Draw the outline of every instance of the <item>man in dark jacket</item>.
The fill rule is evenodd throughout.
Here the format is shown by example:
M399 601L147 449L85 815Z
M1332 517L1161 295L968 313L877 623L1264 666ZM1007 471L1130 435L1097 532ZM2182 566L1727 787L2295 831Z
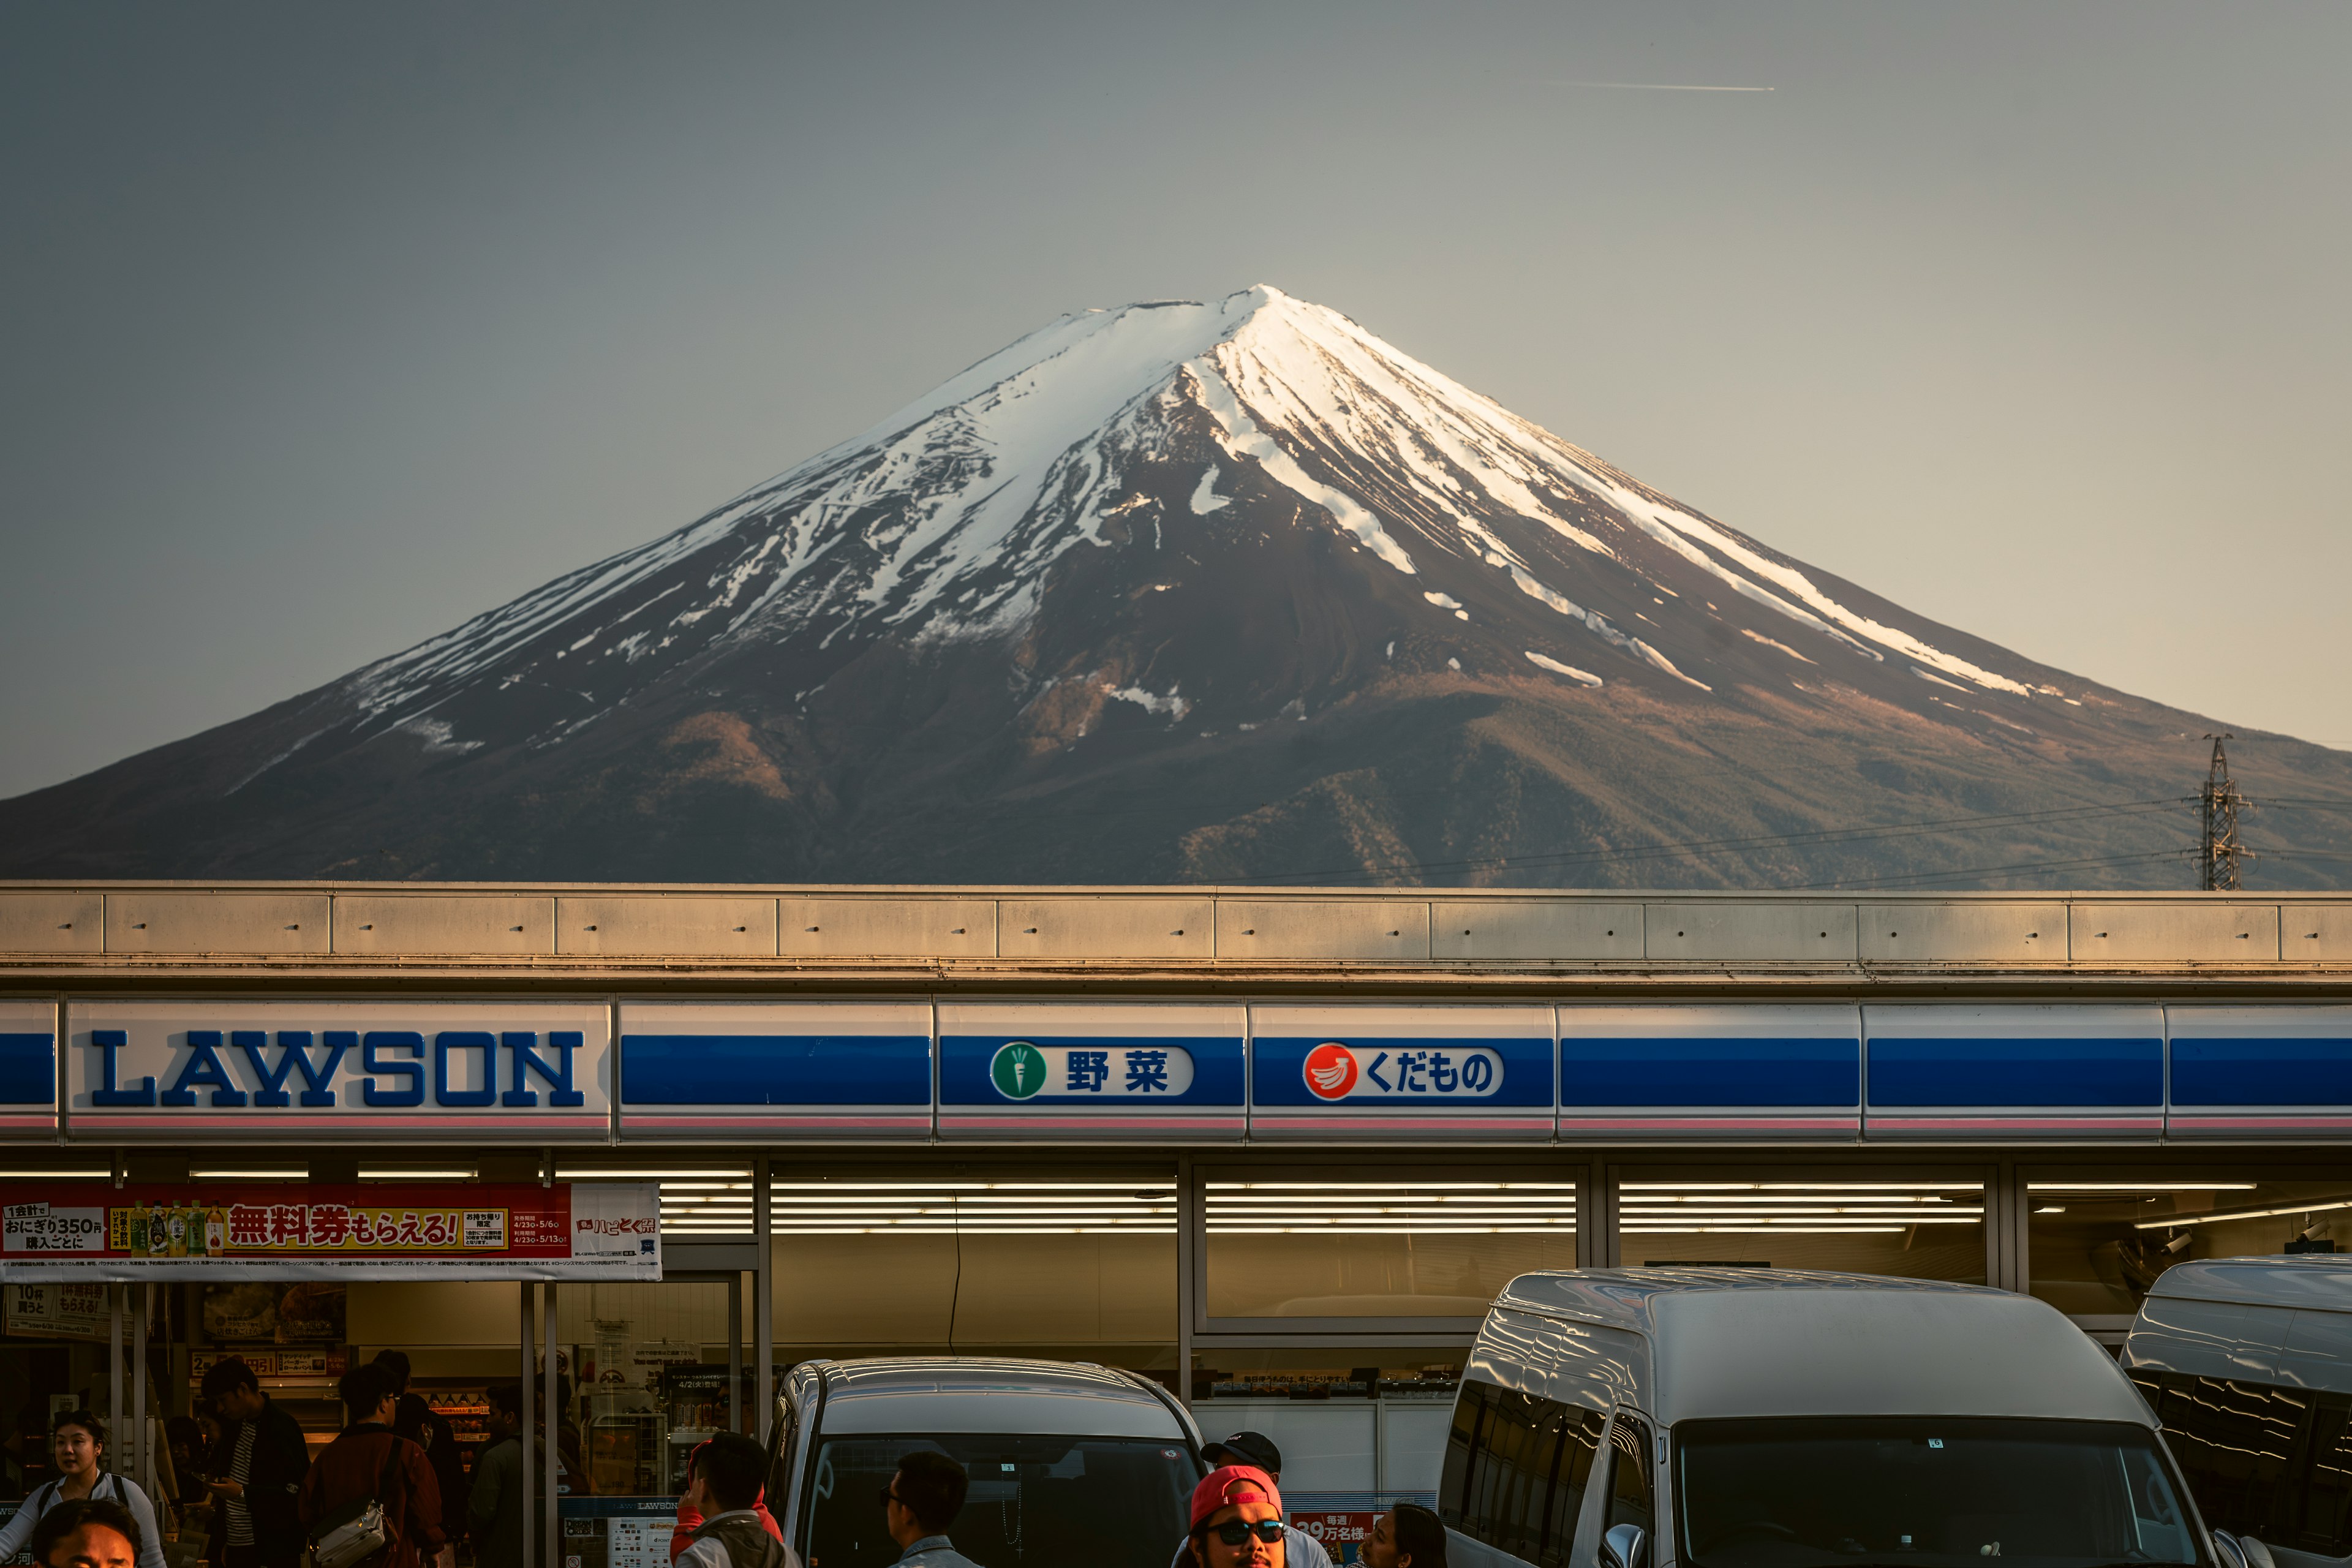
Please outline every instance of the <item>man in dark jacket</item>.
M412 1373L411 1357L395 1348L379 1351L373 1360L387 1368L395 1377L398 1401L392 1426L394 1431L422 1447L432 1465L440 1489L445 1520L452 1528L466 1516L467 1482L462 1457L452 1425L422 1397L409 1390Z
M213 1364L200 1385L203 1404L213 1411L224 1430L215 1461L223 1474L207 1481L216 1504L206 1559L226 1568L295 1568L301 1559L306 1542L298 1507L298 1491L310 1464L300 1426L258 1388L256 1375L243 1360L230 1356Z
M318 1456L299 1493L300 1517L306 1531L315 1530L321 1520L353 1503L373 1498L381 1503L391 1540L389 1545L356 1568L454 1568L454 1552L443 1530L437 1481L423 1450L391 1429L397 1396L394 1375L380 1364L369 1363L344 1373L338 1391L350 1416L350 1426Z

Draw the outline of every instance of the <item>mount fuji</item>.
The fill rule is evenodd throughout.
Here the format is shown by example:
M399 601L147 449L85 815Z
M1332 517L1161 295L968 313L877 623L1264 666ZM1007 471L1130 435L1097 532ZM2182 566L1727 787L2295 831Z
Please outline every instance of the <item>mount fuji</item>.
M454 629L259 713L0 805L0 875L855 882L1465 881L1505 885L2187 885L2188 807L2214 722L2104 688L1906 611L1669 498L1399 351L1337 312L1260 286L1210 303L1155 301L1061 317L875 425L654 542L574 571ZM2273 736L2238 745L2263 787L2352 796L2352 755ZM2293 879L2326 886L2341 873L2311 861Z

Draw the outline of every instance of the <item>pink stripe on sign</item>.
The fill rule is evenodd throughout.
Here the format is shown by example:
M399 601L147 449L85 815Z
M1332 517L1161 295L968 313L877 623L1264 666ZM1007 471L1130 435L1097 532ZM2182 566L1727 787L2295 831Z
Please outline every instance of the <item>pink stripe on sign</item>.
M1866 1119L1867 1128L1893 1131L2160 1131L2163 1121L2156 1117L2102 1118L2063 1117L2034 1118L1911 1118L1872 1115Z
M637 1130L764 1131L783 1128L845 1128L928 1131L931 1122L928 1113L916 1115L863 1115L814 1116L792 1114L763 1116L721 1115L701 1116L646 1116L624 1111L623 1131Z
M1535 1119L1494 1117L1486 1118L1373 1118L1341 1114L1302 1118L1252 1117L1252 1131L1328 1132L1465 1131L1488 1132L1513 1131L1549 1134L1552 1130L1552 1118Z
M1857 1116L1822 1118L1671 1117L1610 1119L1590 1118L1562 1118L1559 1122L1560 1131L1792 1131L1855 1133L1861 1125Z
M1073 1116L1041 1113L1017 1117L977 1115L962 1116L943 1112L940 1121L942 1131L950 1129L1013 1131L1079 1129L1116 1129L1143 1131L1164 1130L1239 1131L1243 1121L1238 1112L1223 1117L1171 1117L1147 1114L1129 1117Z
M478 1131L605 1131L609 1127L608 1118L602 1113L563 1116L373 1115L359 1113L306 1116L266 1113L251 1121L236 1124L237 1132L259 1137L284 1131L401 1131L447 1135ZM186 1135L190 1117L166 1115L113 1116L75 1112L71 1118L72 1130ZM217 1119L205 1119L208 1129L221 1125Z
M2192 1116L2175 1113L2168 1123L2170 1131L2186 1132L2208 1130L2225 1131L2324 1131L2352 1130L2352 1116L2243 1116L2223 1117Z

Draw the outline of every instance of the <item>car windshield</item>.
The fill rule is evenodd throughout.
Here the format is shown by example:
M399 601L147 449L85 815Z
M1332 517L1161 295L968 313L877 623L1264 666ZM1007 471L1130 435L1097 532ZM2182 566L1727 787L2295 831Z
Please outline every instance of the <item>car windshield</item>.
M1694 1421L1675 1427L1681 1556L1693 1568L1811 1568L1818 1564L1900 1563L1906 1568L1981 1568L1985 1559L1999 1558L2010 1568L2103 1568L2117 1564L2192 1564L2204 1563L2175 1473L2148 1430L2124 1423L1902 1417Z
M937 1436L854 1436L824 1440L814 1466L804 1550L809 1568L887 1568L901 1552L887 1532L879 1494L895 1474L900 1456L923 1448L945 1453L962 1465L971 1480L967 1502L948 1531L958 1552L985 1568L1087 1563L1091 1568L1167 1568L1185 1533L1185 1504L1201 1470L1184 1447L1171 1441L1064 1436L958 1434Z

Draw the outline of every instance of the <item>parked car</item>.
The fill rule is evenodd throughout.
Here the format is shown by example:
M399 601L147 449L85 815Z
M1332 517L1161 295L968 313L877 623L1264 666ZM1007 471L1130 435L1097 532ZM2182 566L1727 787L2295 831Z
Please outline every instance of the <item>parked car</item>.
M1188 1495L1204 1472L1198 1428L1172 1394L1138 1374L1095 1364L958 1356L813 1361L793 1367L776 1401L768 1496L770 1510L808 1568L857 1568L897 1560L877 1499L908 1451L935 1448L962 1464L971 1482L964 1510L950 1532L959 1551L988 1568L1045 1568L1082 1563L1105 1568L1166 1568L1186 1530Z
M1978 1287L1800 1271L1695 1267L1536 1273L1517 1278L1487 1311L1458 1393L1438 1496L1454 1568L1523 1563L1552 1568L2123 1568L2129 1564L2214 1565L2213 1550L2147 1405L2113 1360L2055 1310L2027 1296Z
M2352 1258L2314 1255L2181 1263L2158 1276L2123 1346L2121 1363L2154 1406L2203 1517L2213 1529L2252 1539L2249 1555L2272 1557L2283 1568L2319 1568L2352 1559Z

